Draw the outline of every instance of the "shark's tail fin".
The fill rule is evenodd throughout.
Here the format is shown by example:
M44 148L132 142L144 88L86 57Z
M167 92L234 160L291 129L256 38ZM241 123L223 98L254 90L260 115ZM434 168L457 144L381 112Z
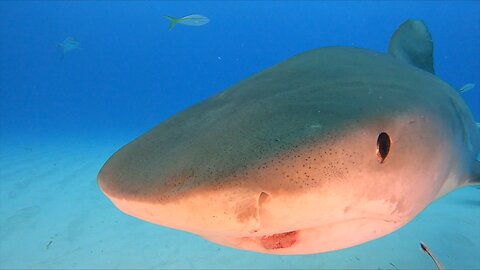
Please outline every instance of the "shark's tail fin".
M166 15L163 16L168 19L168 21L169 19L171 23L168 29L169 30L170 30L178 23L180 19L179 19Z

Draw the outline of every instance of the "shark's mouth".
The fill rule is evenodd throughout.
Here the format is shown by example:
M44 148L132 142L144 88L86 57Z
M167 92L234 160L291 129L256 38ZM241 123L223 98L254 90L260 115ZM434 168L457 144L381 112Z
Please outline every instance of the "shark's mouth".
M286 248L290 247L295 244L297 240L297 236L298 232L296 231L291 231L289 232L281 233L265 236L259 237L259 239L261 244L264 248L269 250Z
M233 248L265 253L281 255L310 254L331 251L346 248L366 242L383 236L397 229L405 224L412 216L406 217L391 217L387 218L379 217L370 217L356 218L320 225L315 227L305 228L270 234L251 236L239 236L201 235L203 238L221 245L228 246Z
M255 236L233 237L223 237L207 236L203 235L202 237L208 240L222 245L240 249L255 251L264 253L279 254L290 254L289 250L294 247L301 242L300 239L300 235L301 231L297 230L295 231L291 231L266 235Z

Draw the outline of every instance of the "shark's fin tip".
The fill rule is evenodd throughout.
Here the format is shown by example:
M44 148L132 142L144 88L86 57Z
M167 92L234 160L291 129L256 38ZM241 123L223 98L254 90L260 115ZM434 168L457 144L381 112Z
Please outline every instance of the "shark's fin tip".
M391 38L388 47L388 53L396 58L434 74L433 59L433 44L431 35L423 21L410 19L402 23L394 33Z

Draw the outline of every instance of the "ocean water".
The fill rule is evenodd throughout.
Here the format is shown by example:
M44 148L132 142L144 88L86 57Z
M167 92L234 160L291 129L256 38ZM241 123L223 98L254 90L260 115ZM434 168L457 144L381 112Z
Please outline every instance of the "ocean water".
M435 265L419 247L419 241L424 241L447 269L480 269L480 189L472 187L461 188L436 201L406 226L380 239L347 249L313 255L293 256L274 256L222 247L191 234L151 224L126 215L116 209L98 188L96 177L102 165L119 148L172 115L268 67L309 49L337 45L358 47L385 52L391 35L402 22L410 18L423 20L431 32L434 43L434 63L436 75L457 89L469 82L478 86L462 95L475 117L480 123L480 1L343 2L285 2L261 1L229 2L45 1L1 1L0 6L0 269L148 269L152 268L255 269L434 269ZM181 17L190 14L203 14L211 20L204 26L178 25L168 32L169 22L162 15ZM68 36L79 42L79 48L62 53L61 46Z

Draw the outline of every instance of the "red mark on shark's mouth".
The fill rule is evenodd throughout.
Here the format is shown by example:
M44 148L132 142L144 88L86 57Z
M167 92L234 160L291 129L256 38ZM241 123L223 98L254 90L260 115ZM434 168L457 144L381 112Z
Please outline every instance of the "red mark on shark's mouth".
M260 241L263 247L267 249L278 249L291 247L296 241L297 239L297 231L292 231L290 232L282 233L265 236L261 237Z

